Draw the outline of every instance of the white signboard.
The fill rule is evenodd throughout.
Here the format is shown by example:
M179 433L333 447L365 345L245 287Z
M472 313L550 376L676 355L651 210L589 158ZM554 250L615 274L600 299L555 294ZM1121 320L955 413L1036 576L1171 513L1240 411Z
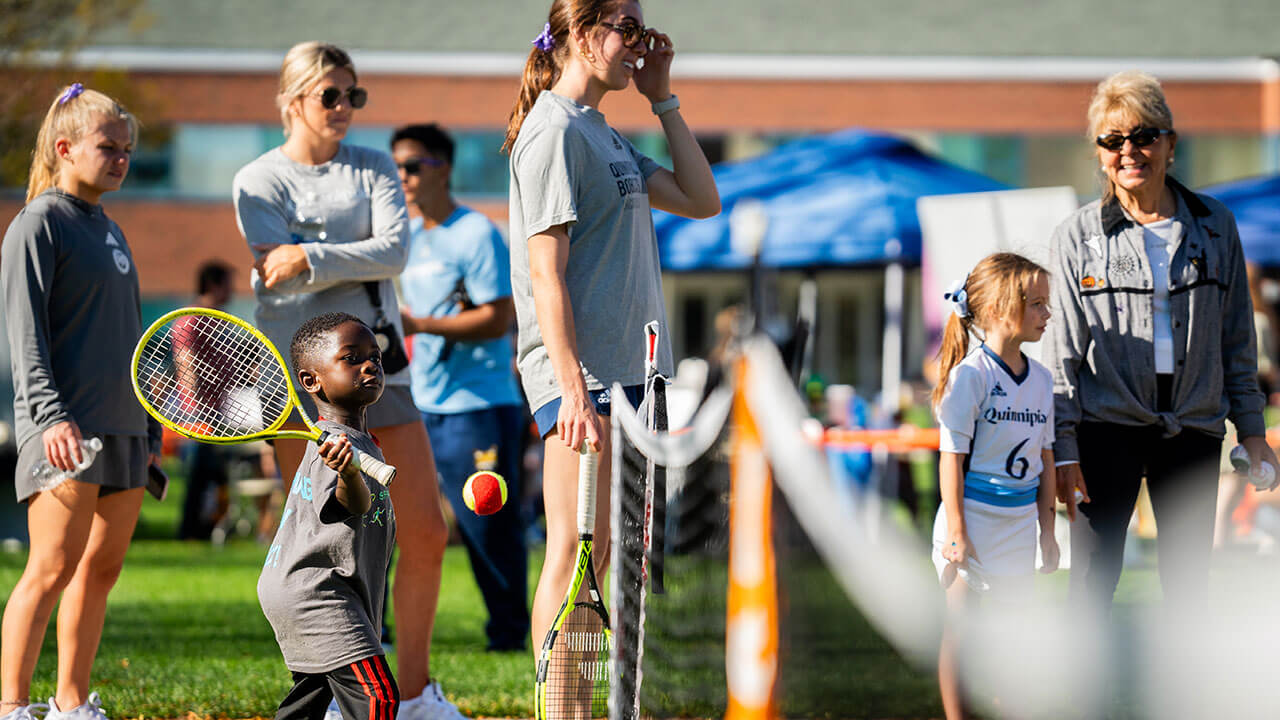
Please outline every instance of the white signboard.
M931 359L935 353L950 306L943 300L943 294L952 283L963 278L980 259L995 252L1016 252L1048 267L1050 237L1054 229L1079 206L1074 189L1067 186L1019 190L921 197L917 207L923 237L922 272L923 316L928 338L928 352ZM1039 343L1022 346L1029 356L1040 359Z

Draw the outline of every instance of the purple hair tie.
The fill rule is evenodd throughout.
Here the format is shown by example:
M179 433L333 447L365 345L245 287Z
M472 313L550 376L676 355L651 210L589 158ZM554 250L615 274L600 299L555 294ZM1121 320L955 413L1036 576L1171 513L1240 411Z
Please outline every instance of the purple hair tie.
M75 82L62 94L58 100L58 105L62 105L70 100L75 98L82 94L85 89L81 83Z
M551 34L550 23L546 22L542 31L531 43L542 51L548 52L555 48L556 42L554 36Z

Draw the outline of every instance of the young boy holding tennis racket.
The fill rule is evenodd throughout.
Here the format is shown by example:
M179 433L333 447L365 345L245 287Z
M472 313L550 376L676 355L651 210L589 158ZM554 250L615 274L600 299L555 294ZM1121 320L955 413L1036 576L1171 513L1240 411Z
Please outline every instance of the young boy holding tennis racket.
M1053 383L1048 369L1021 353L1022 343L1039 341L1050 315L1048 272L1033 262L1013 253L997 253L982 259L966 278L946 294L953 311L947 321L940 353L939 382L932 395L940 427L939 483L943 503L937 514L933 536L933 556L951 611L962 609L971 592L1026 590L1035 568L1037 519L1045 573L1057 569L1059 550L1054 536ZM947 718L966 717L959 679L955 628L948 623L944 630L939 661L939 684ZM969 353L970 332L983 341L976 352Z
M290 350L299 386L316 402L320 427L334 435L321 444L309 443L290 490L279 528L266 557L258 585L259 602L273 629L295 684L280 704L276 719L301 718L320 720L334 698L346 720L393 720L399 703L399 690L384 656L380 640L386 574L395 541L395 518L387 489L358 470L353 462L353 447L379 459L383 456L366 428L365 412L382 394L384 383L381 355L372 330L357 317L344 313L326 313L307 321L294 335Z

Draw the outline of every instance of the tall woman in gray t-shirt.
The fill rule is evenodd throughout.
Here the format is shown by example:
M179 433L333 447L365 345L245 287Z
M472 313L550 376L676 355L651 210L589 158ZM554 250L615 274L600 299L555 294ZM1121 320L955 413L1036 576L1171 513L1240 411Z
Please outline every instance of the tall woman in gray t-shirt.
M545 445L543 488L547 525L546 558L533 603L532 636L535 649L546 631L574 572L577 449L584 440L602 452L600 477L608 478L608 389L614 382L637 388L644 380L643 325L654 319L666 324L651 206L688 217L708 217L720 211L720 201L711 171L670 90L670 68L674 50L669 36L645 26L640 4L634 1L556 0L529 56L504 146L511 156L510 218L513 292L519 325L518 364L524 389ZM606 92L625 90L633 82L660 120L670 148L675 172L661 168L610 127L598 107ZM605 480L597 493L596 559L602 567L608 560L609 485ZM669 375L673 361L666 346L658 364Z
M137 129L136 119L110 98L74 83L54 101L39 132L32 164L26 205L10 225L0 248L0 275L14 383L15 428L19 452L14 481L18 499L26 501L31 544L25 570L5 605L0 651L0 715L6 720L31 720L33 712L58 720L73 713L83 720L104 720L96 693L89 692L90 672L103 627L106 599L119 574L138 516L149 463L159 463L160 427L145 414L133 395L129 379L133 346L142 333L138 274L123 233L98 204L105 193L119 189L128 171ZM49 707L30 704L29 689L43 638L58 597L58 687ZM86 470L49 488L32 477L36 466L44 462L70 472L83 460L81 438L99 438L103 447Z
M306 321L325 312L340 311L356 315L372 327L380 325L374 299L381 303L382 316L399 330L400 316L392 280L401 272L408 258L408 215L396 167L387 153L342 143L354 114L368 99L347 53L334 45L306 41L290 49L283 60L277 99L286 136L284 144L259 157L236 173L233 188L238 224L255 257L251 281L258 302L254 322L279 348L287 348L295 331ZM447 537L429 440L410 394L408 369L387 372L385 392L379 402L368 408L367 425L380 443L386 459L400 469L391 496L402 525L397 541L401 554L393 590L403 714L414 712L419 695L432 702L446 702L429 678L429 646L439 588L441 565ZM306 448L302 441L275 441L281 475L288 480L296 470ZM306 394L300 399L314 413Z

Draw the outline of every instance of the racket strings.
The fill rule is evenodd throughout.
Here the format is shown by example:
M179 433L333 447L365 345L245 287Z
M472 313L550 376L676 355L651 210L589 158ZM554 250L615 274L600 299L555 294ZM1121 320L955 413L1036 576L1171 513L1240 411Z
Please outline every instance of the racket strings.
M246 328L226 319L203 315L183 315L149 337L140 354L138 366L138 386L147 402L166 419L194 434L214 438L231 438L260 432L272 426L289 409L290 401L286 371L269 347Z
M546 685L547 720L583 720L606 717L610 678L609 639L599 614L586 604L580 604L567 615L556 638L549 661Z

